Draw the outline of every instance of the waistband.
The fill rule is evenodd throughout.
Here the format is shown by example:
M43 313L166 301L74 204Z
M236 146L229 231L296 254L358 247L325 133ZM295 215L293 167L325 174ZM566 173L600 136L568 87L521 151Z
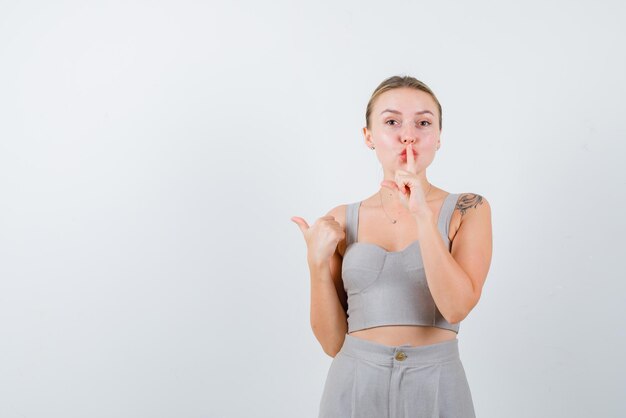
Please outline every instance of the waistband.
M383 365L417 365L443 363L453 361L460 360L457 338L437 343L412 347L409 343L397 346L390 346L366 340L346 334L344 343L338 354L343 354L349 356Z

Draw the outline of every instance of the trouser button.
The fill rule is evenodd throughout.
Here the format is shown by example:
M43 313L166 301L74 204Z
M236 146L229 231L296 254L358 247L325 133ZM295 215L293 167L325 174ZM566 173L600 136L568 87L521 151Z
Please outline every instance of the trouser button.
M396 353L395 358L396 360L400 361L404 361L406 358L407 357L405 353L401 351L400 351Z

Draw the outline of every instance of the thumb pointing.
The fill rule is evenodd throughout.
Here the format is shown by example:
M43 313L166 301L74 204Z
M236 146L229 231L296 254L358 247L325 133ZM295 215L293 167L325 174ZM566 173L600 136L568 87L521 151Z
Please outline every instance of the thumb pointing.
M309 229L309 225L308 224L303 218L294 216L294 217L291 218L292 221L297 224L302 232L303 233Z

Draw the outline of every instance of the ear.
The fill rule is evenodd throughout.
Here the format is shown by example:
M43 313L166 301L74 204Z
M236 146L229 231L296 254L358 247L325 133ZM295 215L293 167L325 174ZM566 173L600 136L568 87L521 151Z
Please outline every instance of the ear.
M362 130L364 137L364 138L366 145L368 148L374 146L374 145L371 139L371 132L366 128L368 127L363 127Z

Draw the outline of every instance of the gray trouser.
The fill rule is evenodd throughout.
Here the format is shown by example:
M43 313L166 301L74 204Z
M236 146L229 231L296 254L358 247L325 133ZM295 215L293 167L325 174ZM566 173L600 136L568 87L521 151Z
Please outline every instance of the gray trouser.
M408 344L397 346L389 346L369 341L346 334L343 346L330 365L320 404L318 418L476 418L471 393L463 366L459 356L458 338L438 343L413 347Z

